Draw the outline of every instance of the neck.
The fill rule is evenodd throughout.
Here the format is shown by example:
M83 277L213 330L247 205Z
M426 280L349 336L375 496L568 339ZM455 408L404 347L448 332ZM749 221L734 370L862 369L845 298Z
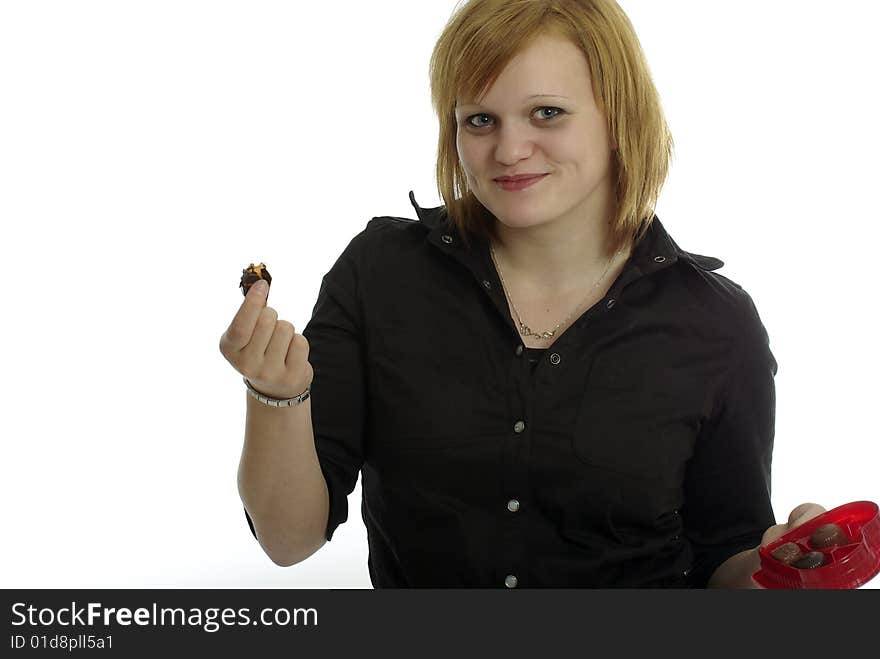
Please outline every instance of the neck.
M508 278L520 281L521 285L538 290L567 291L582 288L585 280L596 281L610 265L611 269L625 261L630 252L630 246L625 246L619 255L612 243L612 236L607 221L597 218L597 221L566 222L561 220L533 227L513 228L496 221L490 242L500 266Z

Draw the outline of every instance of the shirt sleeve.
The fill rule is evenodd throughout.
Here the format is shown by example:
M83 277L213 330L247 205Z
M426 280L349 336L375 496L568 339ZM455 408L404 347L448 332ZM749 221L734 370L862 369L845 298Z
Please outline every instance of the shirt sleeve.
M354 238L322 280L311 318L301 333L309 342L309 361L314 370L310 393L312 421L316 452L329 492L329 510L326 539L330 541L335 529L348 518L347 496L353 491L363 462L363 443L365 403L362 320L358 274L365 230ZM245 509L245 514L252 533L256 536L251 518Z
M694 563L687 577L693 587L705 588L710 577L720 564L736 553L759 546L764 530L776 523L771 503L771 464L775 430L775 376L779 367L769 345L769 338L751 298L745 293L747 301L745 329L737 347L731 354L732 363L716 399L712 414L700 430L693 455L688 464L685 479L685 500L682 510L685 533L694 550Z

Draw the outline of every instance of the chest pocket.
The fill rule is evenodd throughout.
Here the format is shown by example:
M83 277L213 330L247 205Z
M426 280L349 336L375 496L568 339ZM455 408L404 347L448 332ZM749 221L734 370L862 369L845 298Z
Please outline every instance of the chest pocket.
M682 482L685 464L691 455L699 427L700 395L682 374L655 356L643 359L599 355L592 366L572 435L572 449L577 458L587 465L616 473L629 481L631 486L641 490L649 483L665 488L677 489Z
M437 332L432 333L431 344L426 344L425 333L407 328L382 328L374 334L373 346L367 355L370 405L371 441L374 445L414 450L440 448L467 442L472 435L473 410L479 395L479 354L473 344L450 336L436 338Z

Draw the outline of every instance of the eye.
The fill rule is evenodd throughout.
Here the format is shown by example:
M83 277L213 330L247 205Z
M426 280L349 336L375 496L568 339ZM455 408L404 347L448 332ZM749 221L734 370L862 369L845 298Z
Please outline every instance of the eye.
M545 121L553 120L565 113L566 112L560 108L547 106L544 107L535 108L533 112L547 110L556 111L557 114L545 118ZM473 128L484 128L487 124L476 125L471 121L474 119L484 117L489 117L490 115L484 113L472 115L465 120L465 124Z

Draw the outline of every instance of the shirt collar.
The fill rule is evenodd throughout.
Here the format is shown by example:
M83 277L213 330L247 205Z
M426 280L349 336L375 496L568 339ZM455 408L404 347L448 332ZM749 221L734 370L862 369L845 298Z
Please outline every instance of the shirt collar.
M659 218L655 213L646 234L634 249L630 261L631 266L637 268L641 274L649 274L669 267L681 259L705 271L714 271L724 266L724 262L716 257L702 255L686 251L680 248L666 230ZM479 258L481 252L487 251L488 247L485 242L477 239L469 254L465 248L457 229L449 219L443 206L431 208L423 208L416 202L413 191L409 191L409 197L420 223L427 231L427 240L460 261L473 263L473 257Z

